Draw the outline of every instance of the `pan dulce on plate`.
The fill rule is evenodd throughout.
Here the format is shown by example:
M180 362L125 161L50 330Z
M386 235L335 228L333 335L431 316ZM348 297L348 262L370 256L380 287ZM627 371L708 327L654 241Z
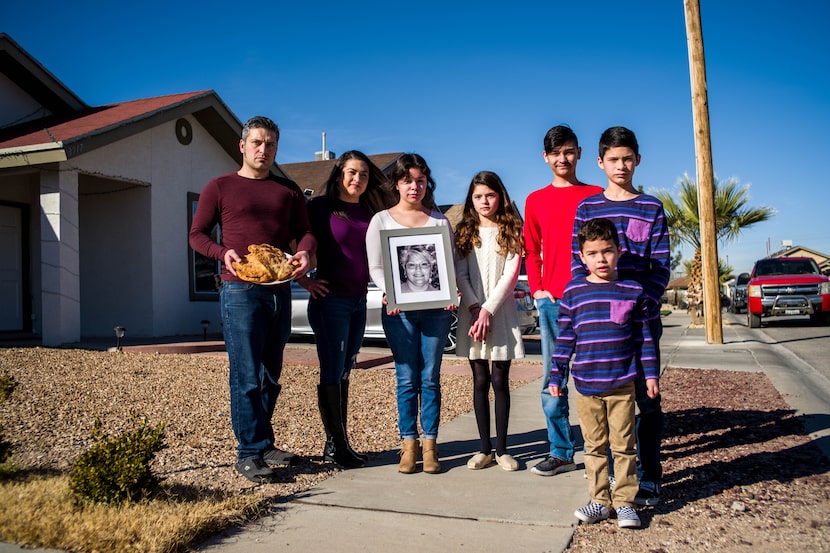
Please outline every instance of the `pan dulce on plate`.
M238 276L243 280L256 283L270 283L288 280L299 263L295 261L289 261L286 254L279 248L266 244L252 244L248 246L249 253L239 262L233 260L232 265Z

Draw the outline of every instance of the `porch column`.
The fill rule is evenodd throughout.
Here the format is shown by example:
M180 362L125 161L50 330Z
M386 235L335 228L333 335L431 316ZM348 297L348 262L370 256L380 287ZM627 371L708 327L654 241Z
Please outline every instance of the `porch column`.
M42 319L41 324L43 345L52 346L80 341L81 333L80 304L79 245L78 187L78 175L76 171L42 171L40 184L41 236Z

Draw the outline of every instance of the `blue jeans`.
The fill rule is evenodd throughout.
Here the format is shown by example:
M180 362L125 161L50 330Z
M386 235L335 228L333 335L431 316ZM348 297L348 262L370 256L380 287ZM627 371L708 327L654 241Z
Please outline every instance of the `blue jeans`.
M326 296L318 299L310 298L308 305L308 320L314 332L317 351L320 364L320 385L335 385L348 378L362 344L366 323L366 296L341 297L330 293Z
M553 300L546 298L541 298L536 300L539 317L543 371L541 395L542 408L545 415L548 437L550 444L549 456L568 462L573 461L574 453L574 439L569 419L568 388L569 370L563 375L561 387L563 396L559 397L554 397L550 395L548 388L553 353L555 349L555 342L559 332L558 320L559 308L559 300Z
M419 435L417 426L420 400L420 421L424 439L436 439L440 420L441 397L440 380L440 365L451 322L451 312L441 309L434 309L404 312L391 317L382 309L382 323L395 363L397 386L398 427L402 439L417 439Z
M291 299L289 286L267 287L249 283L225 282L220 289L220 302L225 342L229 358L230 372L229 376L232 427L238 443L237 454L239 461L259 457L274 444L274 434L271 422L280 388L279 380L282 368L284 346L290 335Z
M636 431L638 458L638 475L640 480L660 483L662 476L662 469L660 461L660 445L665 424L664 417L661 407L661 395L654 399L648 398L645 380L639 377L635 382L635 400L639 410L636 420ZM657 356L657 366L660 367L660 357L659 342L663 332L662 319L658 317L649 321L649 327L655 344ZM642 371L641 365L638 370Z

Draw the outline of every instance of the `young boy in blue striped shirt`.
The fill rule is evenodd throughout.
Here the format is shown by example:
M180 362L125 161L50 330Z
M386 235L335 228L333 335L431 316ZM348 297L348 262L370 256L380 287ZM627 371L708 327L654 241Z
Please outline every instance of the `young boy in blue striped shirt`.
M657 354L658 368L660 364L659 342L662 335L661 299L670 278L670 241L663 205L656 197L640 192L633 184L634 173L641 160L638 142L634 133L625 127L617 126L604 131L599 141L598 163L607 175L607 188L601 193L584 199L577 208L574 223L572 250L572 273L574 277L587 274L578 256L579 249L576 238L579 229L585 221L599 217L608 219L616 226L620 243L618 270L620 279L633 279L643 286L648 305L648 323ZM634 383L638 410L635 429L637 440L639 490L634 502L639 505L656 505L660 502L662 473L660 451L664 422L660 396L652 398L647 395L644 381L640 378Z
M635 381L641 366L648 396L654 398L659 396L657 355L647 320L646 299L642 286L634 280L618 280L616 268L620 253L619 237L614 223L603 217L586 221L578 231L579 257L588 270L587 276L577 276L568 284L561 300L559 317L560 333L557 340L549 382L549 392L553 397L561 396L562 379L574 357L570 370L577 393L576 405L584 441L585 463L591 502L575 511L575 516L584 522L595 523L608 518L613 506L620 528L640 527L640 520L634 508L634 501L638 490L636 460L635 419ZM616 482L612 492L609 483L609 464L607 448L611 446Z

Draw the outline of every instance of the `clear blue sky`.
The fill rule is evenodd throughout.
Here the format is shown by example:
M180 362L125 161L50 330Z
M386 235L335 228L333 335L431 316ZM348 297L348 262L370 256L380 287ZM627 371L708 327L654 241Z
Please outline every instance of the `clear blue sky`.
M282 127L278 163L311 161L325 130L328 148L338 154L353 148L372 154L402 151L422 153L434 172L439 203L461 203L471 177L481 169L497 171L522 209L527 194L551 181L551 173L541 157L543 136L549 127L566 122L577 132L584 151L577 172L582 181L606 185L596 162L597 138L606 127L623 124L637 133L643 158L634 178L648 193L658 189L674 190L684 173L696 176L688 56L682 0L473 2L330 2L181 3L149 0L133 3L93 2L13 2L3 7L0 27L86 102L93 105L213 88L241 121L258 114L270 116ZM830 136L830 1L794 0L785 3L762 0L701 0L715 175L722 180L733 176L750 186L751 205L775 207L775 219L745 232L739 242L720 246L720 253L739 273L785 240L830 254L827 140Z

